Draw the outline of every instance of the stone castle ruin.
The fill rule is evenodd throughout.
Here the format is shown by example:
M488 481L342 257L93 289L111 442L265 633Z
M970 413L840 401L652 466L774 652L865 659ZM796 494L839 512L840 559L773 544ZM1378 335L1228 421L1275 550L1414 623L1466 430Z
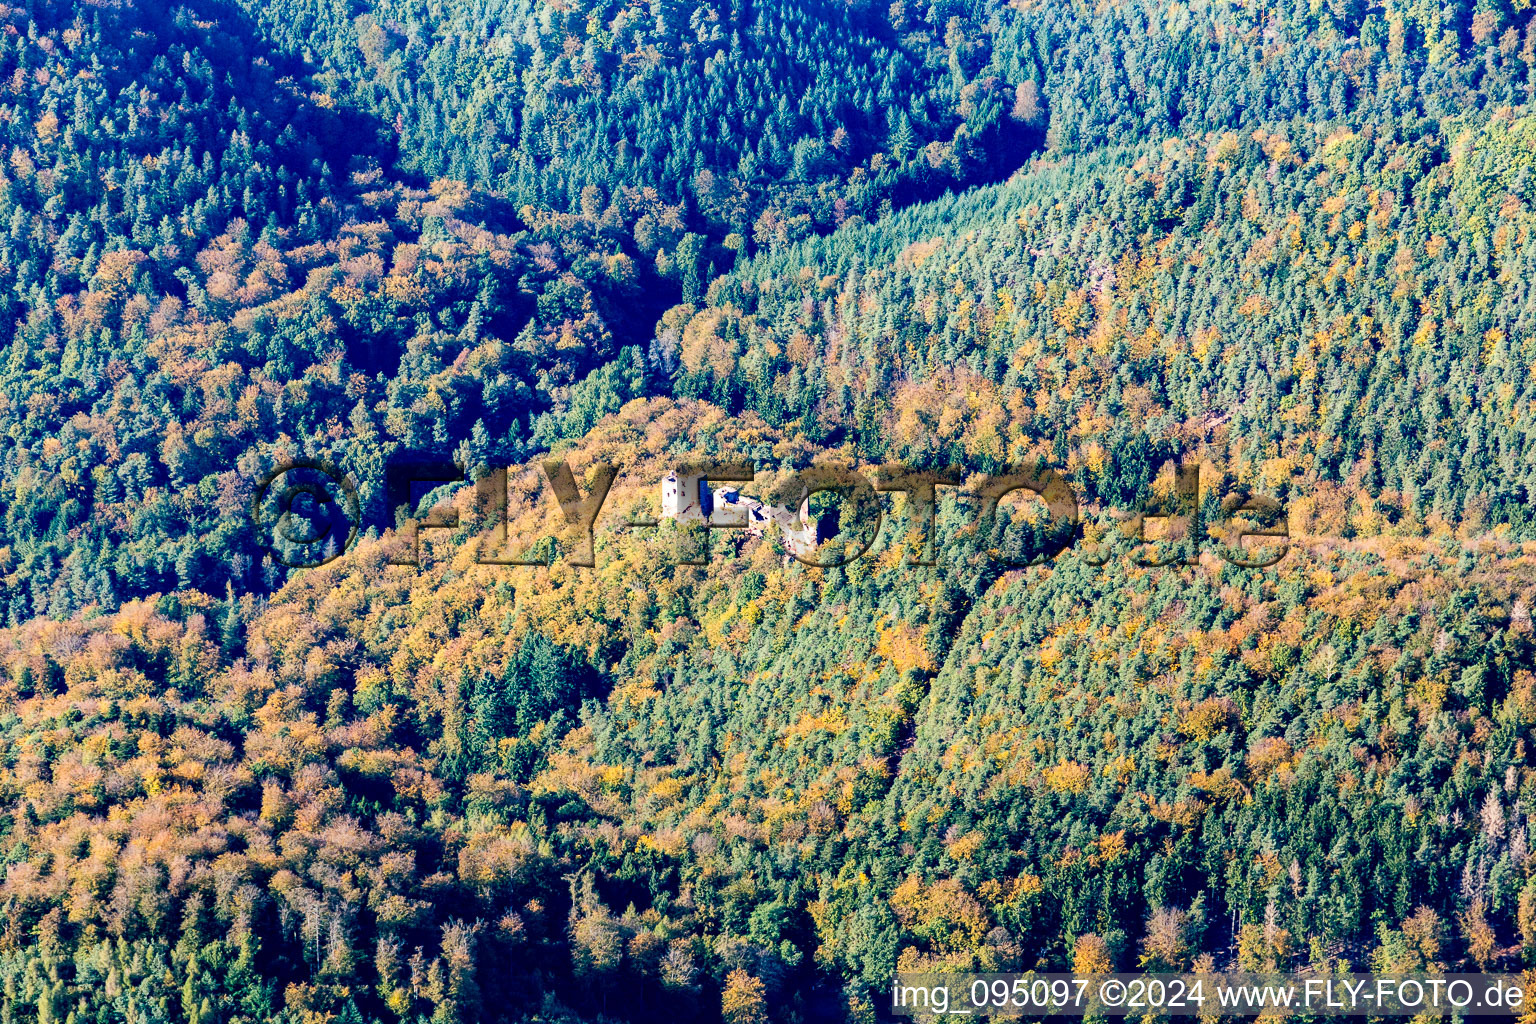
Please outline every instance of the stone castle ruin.
M811 521L808 498L802 504L798 514L783 506L771 506L742 493L735 486L712 488L705 475L696 473L680 474L674 469L662 480L662 516L680 522L707 523L714 527L741 529L749 536L762 537L769 523L778 524L787 548L797 556L807 556L823 541L836 532L835 524Z

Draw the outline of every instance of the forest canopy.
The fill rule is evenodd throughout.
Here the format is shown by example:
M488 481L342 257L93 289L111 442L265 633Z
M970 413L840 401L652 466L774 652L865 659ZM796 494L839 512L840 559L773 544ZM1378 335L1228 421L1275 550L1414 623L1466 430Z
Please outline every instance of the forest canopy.
M896 970L1520 970L1536 967L1536 750L1533 271L1536 267L1536 22L1525 0L866 4L665 0L279 0L275 3L31 0L0 11L0 818L0 1014L6 1021L357 1024L566 1021L873 1022ZM803 565L779 532L694 534L657 518L660 480L682 460L749 462L766 477L812 466L960 468L937 504L932 565L917 565L912 502L882 494L885 525L865 557L838 568ZM334 466L357 486L358 538L317 567L284 564L250 522L263 482L298 459ZM1188 502L1213 525L1245 494L1283 507L1291 543L1275 565L1245 569L1207 543L1174 559L1089 558L1141 513ZM544 465L566 465L583 496L617 465L585 568L559 537L540 567L491 564L507 547L570 529ZM1079 501L1068 544L1028 495L992 521L977 515L975 480L1020 469L1057 472ZM421 565L397 565L409 523L435 508L456 525L423 532ZM401 496L391 466L456 463L452 477ZM506 484L506 537L486 519L485 479Z

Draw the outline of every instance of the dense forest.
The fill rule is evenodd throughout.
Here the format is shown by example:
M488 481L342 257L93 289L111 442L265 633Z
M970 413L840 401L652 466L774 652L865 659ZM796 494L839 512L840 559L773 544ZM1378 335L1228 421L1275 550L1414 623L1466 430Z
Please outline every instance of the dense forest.
M0 8L0 447L0 1014L5 1022L874 1022L896 970L1536 969L1536 636L1536 337L1536 20L1526 0L885 4L660 0L280 0L274 3L38 0ZM699 459L753 463L762 487L808 466L959 468L960 487L942 489L925 559L920 510L893 493L870 551L846 565L805 565L779 537L650 526L667 469ZM359 542L319 568L287 564L251 521L264 481L298 458L333 464L357 484ZM1024 499L992 516L976 499L982 476L1048 468L1070 483L1082 513L1071 534ZM1273 566L1240 567L1223 524L1255 495L1283 507L1291 536ZM563 462L584 495L617 466L585 568L547 478ZM1194 530L1147 558L1135 513L1170 516L1185 497ZM407 521L435 503L458 514L402 566ZM429 497L394 487L392 466L457 464Z

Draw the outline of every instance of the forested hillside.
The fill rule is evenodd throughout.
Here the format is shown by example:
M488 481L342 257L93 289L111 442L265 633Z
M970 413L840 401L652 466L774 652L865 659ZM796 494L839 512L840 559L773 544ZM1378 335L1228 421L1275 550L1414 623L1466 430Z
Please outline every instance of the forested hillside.
M1518 964L1536 942L1528 802L1536 781L1526 735L1536 715L1529 602L1536 580L1531 553L1497 542L1314 539L1268 574L1233 568L1211 557L1191 569L1093 568L1074 553L1047 567L1000 574L962 510L943 505L944 569L903 567L900 517L869 559L844 570L804 569L773 540L719 542L712 566L676 567L671 530L600 529L597 569L510 569L475 564L494 537L462 493L465 529L429 542L423 569L386 565L390 542L376 541L293 582L269 603L217 601L187 592L84 621L37 620L4 636L5 742L5 990L16 1019L149 1014L168 1019L514 1019L555 999L579 1013L626 1019L865 1019L897 965L1011 969L1045 966L1179 968L1231 958L1250 970L1347 958L1357 965ZM635 401L565 456L581 476L599 458L636 467L611 496L616 523L646 504L671 446L731 424L717 409ZM742 455L775 436L749 421L721 453ZM534 537L548 520L546 503L515 514L512 536Z
M243 4L43 0L0 9L0 510L0 1019L17 1022L875 1021L896 969L1519 969L1536 966L1535 751L1532 270L1536 270L1536 23L1525 0L1435 3L758 3L288 0ZM676 462L750 459L768 476L813 464L962 466L972 498L946 491L936 521L937 566L907 565L913 511L895 495L869 556L840 569L806 567L781 542L716 532L710 563L683 564L699 538L624 524L657 513L657 483ZM249 521L260 481L298 457L334 461L359 487L360 543L321 568L288 568ZM1178 465L1199 465L1205 535L1192 565L1141 566L1110 524L1169 502ZM549 567L485 564L568 524L543 482L547 459L566 460L586 494L602 461L622 467L598 523L593 568L567 565L568 540L535 546ZM1082 503L1082 527L1065 548L1031 506L979 522L972 475L1042 465L1060 470ZM457 461L467 479L438 491L462 525L427 537L422 567L403 567L390 465ZM1248 493L1284 503L1293 541L1278 565L1241 569L1221 545L1222 501ZM508 543L469 481L509 465ZM994 550L1012 544L1044 564L1010 567Z
M1346 535L1376 517L1413 532L1435 523L1530 528L1528 494L1536 482L1532 442L1532 216L1527 206L1534 121L1505 109L1436 122L1413 118L1381 130L1295 125L1216 133L1033 166L1008 184L924 205L887 221L764 255L744 273L717 281L702 307L673 310L657 343L681 362L676 390L761 414L815 438L855 441L869 455L922 464L946 461L991 470L1037 458L1071 469L1081 494L1128 508L1164 459L1195 452L1229 477L1289 500L1307 527Z
M280 73L244 23L230 15L204 22L186 8L39 6L35 17L14 10L3 59L10 87L0 124L9 154L0 203L10 228L0 256L12 279L1 301L14 328L5 370L4 407L16 445L5 457L4 600L11 622L186 586L213 593L275 586L282 576L251 547L242 514L255 480L278 459L318 448L343 458L382 523L383 460L395 449L434 451L441 457L517 457L540 428L533 420L596 366L625 398L642 391L645 370L620 347L649 333L616 311L647 308L635 266L600 219L511 212L504 200L444 179L415 186L385 173L374 159L388 133ZM656 200L636 196L635 218Z

